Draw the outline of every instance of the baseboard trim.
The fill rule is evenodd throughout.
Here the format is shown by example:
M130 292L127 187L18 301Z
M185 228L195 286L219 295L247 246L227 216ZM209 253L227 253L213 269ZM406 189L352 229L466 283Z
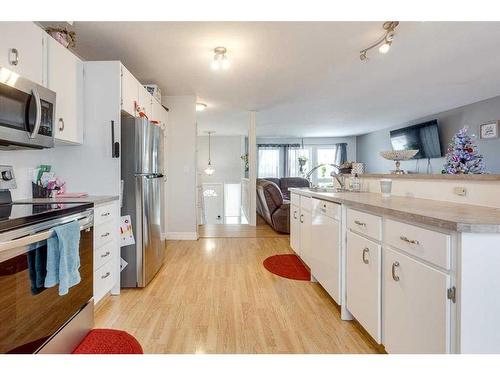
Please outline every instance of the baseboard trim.
M167 232L166 237L167 240L198 240L198 233L196 232Z

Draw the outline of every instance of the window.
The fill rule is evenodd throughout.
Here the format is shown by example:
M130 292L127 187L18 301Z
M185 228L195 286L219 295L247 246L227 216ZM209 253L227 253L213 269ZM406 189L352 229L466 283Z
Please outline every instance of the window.
M337 147L327 147L319 146L316 150L317 154L317 161L316 165L321 164L336 164L337 152ZM318 169L313 178L318 185L324 185L332 183L332 179L330 175L334 168L330 166L323 166Z
M289 161L287 173L287 177L304 177L311 168L312 162L311 158L312 152L312 147L303 148L288 149L288 161ZM300 168L302 163L302 169ZM299 160L301 157L302 161Z
M277 148L260 148L258 152L258 178L280 178L280 150Z

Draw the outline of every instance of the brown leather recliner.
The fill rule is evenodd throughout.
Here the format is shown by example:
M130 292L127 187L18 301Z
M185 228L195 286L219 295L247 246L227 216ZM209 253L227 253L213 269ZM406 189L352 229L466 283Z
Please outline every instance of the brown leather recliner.
M257 188L257 211L272 228L278 232L285 233L290 233L290 203L284 201L283 195L279 187L273 182L262 179L258 179L256 184Z

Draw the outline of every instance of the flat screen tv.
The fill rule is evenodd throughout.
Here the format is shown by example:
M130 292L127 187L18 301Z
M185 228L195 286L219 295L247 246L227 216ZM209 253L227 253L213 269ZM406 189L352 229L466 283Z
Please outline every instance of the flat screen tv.
M442 153L440 141L438 124L437 120L433 120L427 122L396 130L390 132L390 136L393 150L401 150L418 149L419 151L414 157L414 159L425 158L437 158L442 157Z

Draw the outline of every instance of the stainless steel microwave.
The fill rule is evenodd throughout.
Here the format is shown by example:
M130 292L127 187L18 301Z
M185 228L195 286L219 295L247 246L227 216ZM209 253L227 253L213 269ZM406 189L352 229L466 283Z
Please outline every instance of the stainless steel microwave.
M56 93L36 83L31 81L8 69L0 66L0 149L34 148L38 149L54 147Z

